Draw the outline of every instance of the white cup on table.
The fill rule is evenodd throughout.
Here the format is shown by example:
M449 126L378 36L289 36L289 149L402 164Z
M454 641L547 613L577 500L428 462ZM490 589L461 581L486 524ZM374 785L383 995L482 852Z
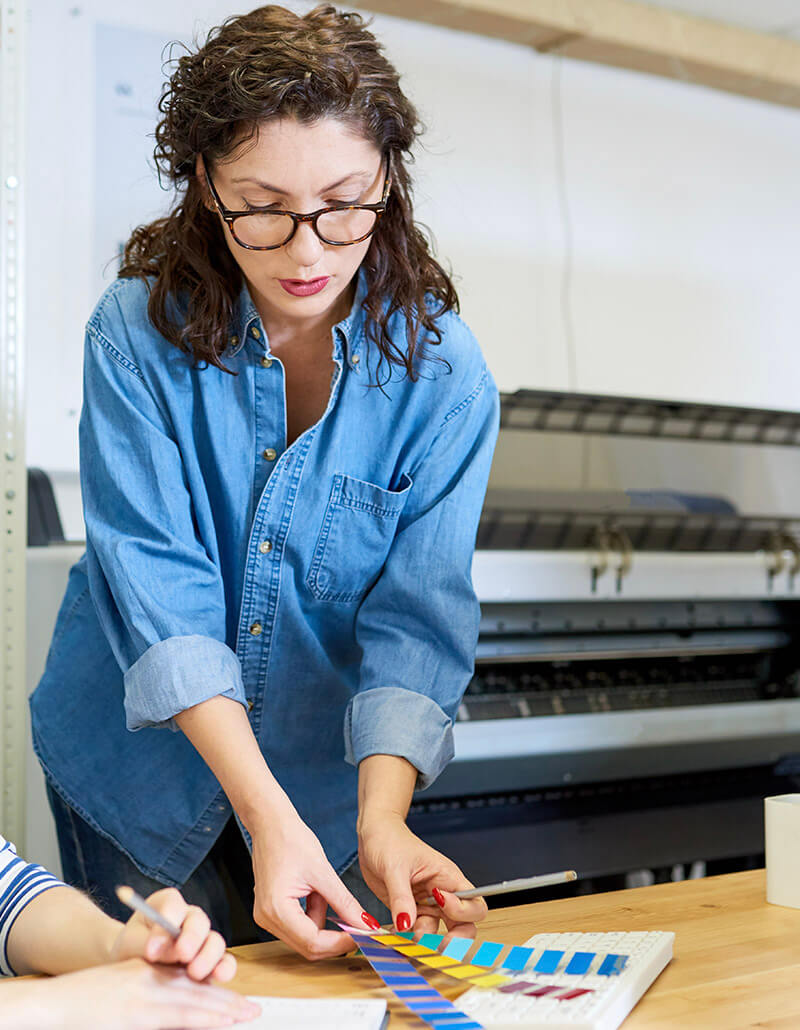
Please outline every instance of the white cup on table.
M800 909L800 810L800 793L792 793L765 798L764 806L765 824L765 843L767 882L766 897L768 903Z

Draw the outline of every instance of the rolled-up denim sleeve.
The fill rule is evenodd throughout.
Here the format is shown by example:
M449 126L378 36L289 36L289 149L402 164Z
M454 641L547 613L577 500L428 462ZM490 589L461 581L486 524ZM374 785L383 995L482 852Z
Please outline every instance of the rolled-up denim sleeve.
M105 635L124 674L126 722L129 729L172 725L171 718L185 709L220 694L246 704L239 659L226 643L225 595L219 567L199 538L178 442L174 438L168 414L156 402L139 367L102 331L91 322L87 330L84 369L84 402L80 425L81 481L87 539L87 563L92 599Z
M447 413L423 462L412 472L413 485L386 562L378 580L362 602L356 621L356 634L363 653L359 687L348 706L345 718L345 758L355 766L369 755L381 753L404 757L418 769L418 787L429 786L453 756L453 723L461 699L472 675L480 613L471 578L472 556L498 428L499 406L498 392L486 367L469 394Z

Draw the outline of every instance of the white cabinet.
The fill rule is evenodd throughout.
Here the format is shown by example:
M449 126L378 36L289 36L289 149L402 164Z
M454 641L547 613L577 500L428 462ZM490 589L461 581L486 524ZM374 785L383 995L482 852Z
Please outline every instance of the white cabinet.
M82 544L65 544L47 547L29 548L27 554L27 674L28 695L34 689L43 671L57 614L65 589L70 568L85 550ZM16 844L27 860L40 863L60 876L60 862L53 821L45 792L44 776L33 752L29 718L26 722L26 838Z

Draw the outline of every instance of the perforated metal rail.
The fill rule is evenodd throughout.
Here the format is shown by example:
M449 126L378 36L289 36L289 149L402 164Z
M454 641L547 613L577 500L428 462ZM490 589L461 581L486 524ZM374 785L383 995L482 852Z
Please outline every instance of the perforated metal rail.
M24 840L25 703L25 602L26 482L24 439L23 321L24 315L23 255L24 151L24 53L25 4L0 0L0 243L0 396L3 440L0 452L2 515L0 553L0 638L2 678L0 682L0 832L11 840Z

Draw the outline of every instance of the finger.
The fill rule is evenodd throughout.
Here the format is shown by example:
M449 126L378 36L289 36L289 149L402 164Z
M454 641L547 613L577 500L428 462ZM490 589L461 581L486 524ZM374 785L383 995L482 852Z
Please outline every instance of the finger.
M235 976L237 969L237 962L234 956L230 953L226 953L212 973L212 979L221 983L229 982Z
M484 899L480 897L469 899L460 899L453 893L433 887L431 893L444 918L448 921L454 923L474 924L484 919L488 912L488 907Z
M164 1027L169 1026L205 1026L228 1025L232 1022L252 1020L260 1013L260 1007L239 994L218 986L196 984L182 973L178 975L174 967L152 967L156 977L151 983L144 996L139 999L137 1010L141 1011L145 1000L162 1014L165 1008L181 1010L181 1017L176 1023L165 1018L158 1022L142 1022L142 1026Z
M187 903L177 888L172 887L162 889L150 895L145 901L175 926L180 927L189 908ZM153 925L146 917L145 918L149 925Z
M197 1003L174 999L159 1000L155 1004L147 1007L147 1013L142 1022L136 1024L151 1030L160 1030L164 1027L199 1028L211 1028L249 1022L262 1013L260 1007L250 1002L248 1008L235 1009L231 1007L224 1009L209 1006L206 999L200 999Z
M155 924L148 930L148 934L144 949L144 957L150 962L159 962L166 960L162 957L172 950L173 943L173 939L168 932Z
M437 915L431 913L421 912L418 915L413 927L415 939L419 939L424 933L438 933L441 916Z
M175 926L181 927L189 907L179 891L175 888L165 888L152 894L146 899L148 904ZM158 925L151 922L147 917L143 917L149 929L148 939L145 946L144 956L150 961L176 961L172 954L174 943L173 939L169 933Z
M136 1025L143 1030L160 1030L164 1027L180 1027L184 1030L200 1030L200 1028L210 1028L234 1025L237 1019L191 1006L170 1002L162 1002L139 1008L139 1020Z
M164 961L175 961L187 965L199 954L209 936L211 929L210 919L202 909L196 906L190 906L181 926L180 936L173 943L173 948L171 956L166 951Z
M274 913L264 922L264 928L274 933L302 955L311 961L345 954L353 949L353 941L346 933L321 929L305 914L297 901L288 900L275 907Z
M477 931L474 924L446 924L447 930L443 943L443 947L454 938L475 939Z
M408 868L402 866L388 868L384 875L384 882L395 927L401 932L408 931L417 920L417 907L411 886Z
M328 866L322 880L316 884L317 893L321 894L342 920L349 925L358 928L364 926L372 930L378 929L379 925L375 919L363 910L362 906L345 886L332 867Z
M212 975L226 953L226 944L221 935L212 930L207 936L199 951L192 959L187 966L187 974L195 981L202 982Z
M259 1006L238 993L222 987L210 984L199 984L189 979L181 969L180 973L172 967L154 967L154 969L163 970L166 975L159 976L152 995L155 999L173 1002L241 1020L246 1018L251 1019L258 1014Z
M328 904L325 898L317 892L312 892L306 899L306 915L314 924L320 930L324 929L327 919Z

